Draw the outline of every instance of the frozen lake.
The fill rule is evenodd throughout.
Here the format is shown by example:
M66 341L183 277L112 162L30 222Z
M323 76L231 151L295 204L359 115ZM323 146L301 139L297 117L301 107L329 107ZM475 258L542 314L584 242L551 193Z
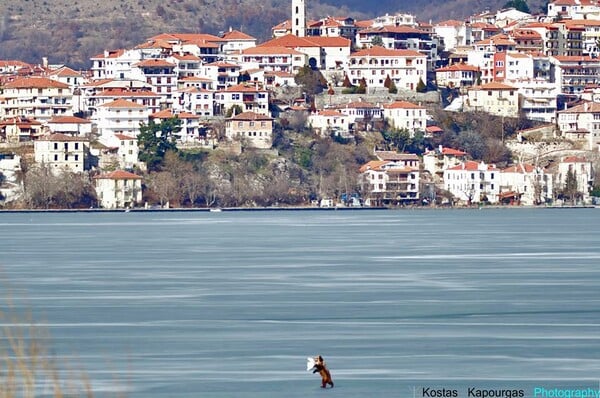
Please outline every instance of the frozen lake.
M329 397L423 397L423 388L455 388L466 398L468 387L523 389L528 398L538 386L598 389L600 376L600 209L487 209L473 210L334 211L95 213L0 213L0 288L13 298L17 312L33 311L34 319L52 335L52 354L87 372L97 398L122 393L131 398L186 397L292 397L323 396L319 376L306 372L306 356L322 354L330 367L336 387L325 394Z

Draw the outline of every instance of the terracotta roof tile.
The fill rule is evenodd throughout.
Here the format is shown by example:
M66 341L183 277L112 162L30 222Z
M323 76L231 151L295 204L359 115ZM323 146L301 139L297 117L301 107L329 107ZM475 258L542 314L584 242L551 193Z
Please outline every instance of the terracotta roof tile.
M50 79L42 77L27 77L23 78L19 78L13 81L6 84L4 88L18 89L35 88L49 88L70 89L69 85Z
M106 108L141 108L139 109L145 108L144 106L134 102L123 99L118 99L104 104L99 106Z
M378 57L426 57L426 55L412 50L400 50L388 49L378 46L373 46L373 47L365 49L360 50L352 54L351 53L351 57L361 57L365 56Z
M117 170L112 172L95 176L94 179L103 179L124 180L140 180L143 178L133 173L132 173L122 170Z

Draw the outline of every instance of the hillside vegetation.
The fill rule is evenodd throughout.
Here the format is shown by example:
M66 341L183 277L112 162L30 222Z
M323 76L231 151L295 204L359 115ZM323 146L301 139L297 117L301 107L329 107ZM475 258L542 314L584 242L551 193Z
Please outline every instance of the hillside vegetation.
M198 32L216 34L231 27L244 31L264 41L271 35L270 27L290 17L291 0L80 0L76 2L64 0L2 0L0 4L0 59L17 59L38 64L45 55L51 63L65 63L78 68L88 67L89 57L108 49L130 47L141 42L146 38L162 32ZM387 13L406 12L414 13L421 20L434 22L450 18L463 18L472 13L501 7L506 1L460 0L442 1L438 0L428 1L423 0L398 2L390 0L381 0L375 10L372 2L353 0L332 0L319 2L307 1L309 17L320 17L330 15L348 15L360 20ZM537 0L529 3L532 12L538 12L541 2Z

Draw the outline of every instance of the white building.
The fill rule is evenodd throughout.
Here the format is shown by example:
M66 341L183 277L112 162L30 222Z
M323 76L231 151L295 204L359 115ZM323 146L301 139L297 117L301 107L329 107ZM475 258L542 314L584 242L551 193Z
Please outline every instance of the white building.
M119 165L119 168L126 169L130 169L139 164L138 158L139 152L138 141L136 137L120 134L114 134L113 136L102 136L100 142L110 148L115 148Z
M561 189L565 188L569 171L574 174L577 184L577 191L582 195L582 199L584 202L588 202L590 198L590 190L592 189L594 182L594 178L592 162L582 157L574 156L567 156L569 157L562 158L558 165L557 186Z
M44 124L52 133L60 133L85 137L90 137L92 130L92 124L90 120L72 116L59 116L51 119Z
M219 91L215 92L214 96L216 107L215 114L225 114L230 109L235 106L241 108L242 112L253 112L265 115L269 115L268 91L251 84L239 84Z
M465 161L458 165L445 170L443 175L444 187L447 191L451 192L454 197L465 204L479 203L485 201L492 203L498 203L501 183L500 170L493 165L488 165L483 162L469 161Z
M518 117L519 107L519 99L516 87L494 82L479 86L475 86L468 89L467 109L485 112L498 116L514 117Z
M40 77L26 77L17 79L4 85L2 95L0 98L0 119L4 118L21 116L35 119L41 122L45 122L56 116L72 116L72 92L69 85L51 79Z
M539 205L553 200L553 176L542 168L534 166L530 164L519 164L503 169L500 174L501 182L501 191L499 194L499 199L506 202L527 205Z
M204 127L200 122L200 116L187 112L175 112L171 109L166 109L150 115L149 118L157 123L159 123L164 120L175 118L179 119L181 122L181 130L177 135L177 141L184 143L196 142L200 139L201 133L201 127Z
M178 90L173 93L173 100L174 98L173 109L176 111L183 111L207 118L214 116L213 99L213 92L211 91L195 87L190 87L188 88L183 88Z
M104 104L98 107L98 111L93 120L97 127L99 135L103 137L110 137L116 134L123 134L136 137L140 134L140 123L147 123L149 114L148 108L133 102L122 99L120 99Z
M542 79L537 79L533 80L527 80L516 83L519 88L518 92L519 98L519 108L522 115L527 119L552 123L556 123L557 101L558 89L555 84L546 81Z
M463 47L472 44L472 40L471 27L463 21L451 20L448 20L435 24L433 28L436 35L437 35L442 39L441 44L445 50L449 51L459 47Z
M389 76L398 89L415 91L420 81L426 84L427 56L412 50L397 50L387 49L377 46L369 48L357 51L351 55L347 69L347 74L352 84L359 85L360 81L364 78L368 87L384 87L386 79Z
M310 127L318 133L324 136L331 133L343 135L347 134L350 128L348 116L336 110L328 109L323 109L309 115L307 122Z
M451 88L458 87L469 87L475 85L479 76L479 68L475 66L462 63L459 63L436 69L435 72L437 85L440 87L447 87Z
M245 112L233 116L226 121L226 135L229 140L240 140L243 146L259 149L268 149L272 147L272 125L273 119L266 115L253 112Z
M224 33L221 40L222 44L221 51L226 54L229 54L238 51L242 51L249 48L256 47L257 39L249 35L237 30L234 30L230 28L230 30Z
M428 172L433 176L436 183L439 183L443 181L443 172L447 169L458 165L467 160L467 153L453 148L444 147L440 145L438 148L426 151L423 155L423 169Z
M590 102L584 102L584 103L562 111L558 111L558 126L563 136L568 138L575 139L581 137L579 140L584 142L587 150L597 150L600 144L600 103Z
M83 172L85 168L85 147L86 139L79 137L68 136L64 134L57 133L46 136L43 136L34 142L34 158L36 163L45 165L51 168L53 172L59 174L64 171L79 172Z
M258 46L260 47L249 48L242 51L240 55L240 63L247 68L259 68L266 71L283 71L297 73L304 65L308 64L308 59L307 55L299 51L286 47L278 46Z
M93 177L96 187L96 191L100 206L107 209L122 208L127 208L134 207L142 201L142 177L126 171L121 170L117 170L112 172Z
M383 106L383 116L391 126L397 129L405 129L409 131L412 137L416 131L420 131L424 132L426 127L427 115L426 108L406 101L401 101L399 100Z
M360 183L366 196L366 203L373 205L392 205L404 203L413 203L419 199L419 183L420 179L418 161L416 166L407 163L401 160L377 160L371 161L364 165L358 170L361 175Z

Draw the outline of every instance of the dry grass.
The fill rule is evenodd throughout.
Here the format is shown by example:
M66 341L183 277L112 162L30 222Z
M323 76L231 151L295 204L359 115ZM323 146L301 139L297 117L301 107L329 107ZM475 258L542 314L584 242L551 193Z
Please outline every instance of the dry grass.
M44 328L35 325L30 314L26 315L16 313L10 302L6 309L0 310L0 398L31 398L42 395L56 398L71 397L93 397L91 383L85 374L78 371L61 372L61 365L66 365L49 354L50 338Z

